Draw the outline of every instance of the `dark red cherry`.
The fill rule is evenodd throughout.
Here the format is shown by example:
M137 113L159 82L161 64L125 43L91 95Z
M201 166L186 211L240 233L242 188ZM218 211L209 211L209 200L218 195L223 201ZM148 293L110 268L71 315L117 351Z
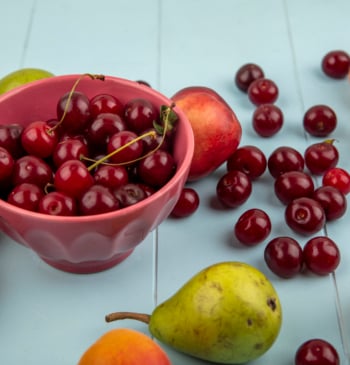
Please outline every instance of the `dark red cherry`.
M182 190L178 200L171 213L172 216L175 217L182 218L187 217L193 214L198 209L200 201L199 195L195 189L187 187L184 187Z
M148 100L143 98L136 98L131 100L126 103L124 113L126 122L130 129L136 133L140 133L147 129L152 128L154 122L158 121L159 117L158 111L154 105Z
M235 83L238 88L243 92L247 92L248 89L251 83L257 79L263 78L264 77L264 73L261 67L256 64L252 63L247 63L240 67L237 71L235 77Z
M298 151L294 148L289 146L280 146L273 151L268 158L267 165L269 171L272 176L276 178L286 172L291 171L303 171L305 163L303 155Z
M325 74L330 77L336 79L342 79L346 77L349 71L350 63L350 58L348 53L342 50L334 50L327 53L323 58L321 64L322 69Z
M41 213L50 215L55 216L75 216L77 213L77 205L75 199L68 195L61 192L53 191L48 193L41 198L39 202L39 206L38 211Z
M110 94L102 93L104 94L99 94L94 96L90 101L90 113L92 119L96 118L99 114L106 113L111 113L116 114L122 117L124 112L124 105L119 99L114 96Z
M121 186L114 190L114 195L117 199L121 207L127 207L135 204L141 201L147 197L147 196L144 190L140 185L132 183L129 183L122 186Z
M38 209L40 199L44 196L44 191L35 184L27 183L22 183L15 186L8 196L7 202L20 208L31 211L37 211Z

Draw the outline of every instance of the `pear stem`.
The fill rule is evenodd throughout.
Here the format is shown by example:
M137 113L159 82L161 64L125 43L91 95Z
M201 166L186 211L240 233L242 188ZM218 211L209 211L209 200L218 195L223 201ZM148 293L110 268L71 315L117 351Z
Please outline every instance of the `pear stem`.
M149 324L149 323L151 316L148 314L143 313L127 312L115 312L109 314L105 316L105 321L108 322L117 321L115 320L131 319L136 320Z

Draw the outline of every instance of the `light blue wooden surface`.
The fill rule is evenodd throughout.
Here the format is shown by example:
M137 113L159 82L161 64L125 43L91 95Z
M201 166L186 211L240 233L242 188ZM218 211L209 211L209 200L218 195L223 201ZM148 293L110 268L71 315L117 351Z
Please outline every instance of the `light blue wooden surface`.
M349 25L350 3L346 0L201 0L139 0L102 0L98 2L75 0L16 0L8 1L0 0L0 47L1 51L0 76L21 67L40 67L58 74L91 72L108 74L134 79L143 79L168 96L185 86L202 85L214 88L228 101L241 121L244 133L241 144L256 144L268 155L278 145L292 145L303 151L314 139L304 135L301 125L303 113L310 106L320 103L328 104L337 112L339 123L334 135L340 154L340 166L350 169L349 152L350 130L350 86L347 80L337 81L326 78L320 70L321 59L326 52L335 49L349 50ZM291 280L281 280L268 271L262 259L263 244L249 249L231 247L230 238L235 221L246 208L259 207L268 211L273 223L272 236L291 233L284 223L282 208L272 193L272 181L268 173L254 183L252 195L244 206L231 212L213 208L216 182L224 171L223 167L209 177L193 185L200 194L201 204L197 213L186 220L167 220L158 228L158 242L151 233L125 262L107 271L92 275L79 276L58 271L41 262L33 253L2 235L0 241L0 362L7 365L34 364L68 365L75 364L85 349L101 335L118 324L104 324L104 314L116 310L150 312L154 306L168 297L195 273L207 265L224 260L240 260L253 264L267 274L280 294L284 312L283 327L277 341L268 353L251 363L291 365L297 347L308 338L320 337L332 342L339 352L342 364L349 363L350 313L350 251L348 239L349 212L339 221L327 225L327 234L339 244L343 259L334 277L318 277L303 275ZM255 136L250 123L253 108L246 96L237 90L232 80L236 71L245 62L256 62L262 66L267 76L276 81L281 92L277 103L285 113L285 125L279 134L267 140ZM175 365L205 363L185 356L165 347ZM147 333L147 328L141 323L126 321L121 324ZM344 319L340 327L338 322L340 310ZM339 291L340 307L336 299L336 287ZM306 237L297 237L302 244Z

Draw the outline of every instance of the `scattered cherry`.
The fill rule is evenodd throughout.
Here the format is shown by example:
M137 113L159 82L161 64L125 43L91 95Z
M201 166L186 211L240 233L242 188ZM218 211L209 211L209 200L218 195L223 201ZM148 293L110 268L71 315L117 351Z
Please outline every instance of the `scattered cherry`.
M322 339L314 338L316 339L311 339L301 344L297 350L295 356L295 365L340 365L340 361L339 356L337 351L332 344Z
M187 217L193 214L198 208L200 203L200 199L198 194L196 190L192 188L188 187L184 187L181 192L178 200L173 209L171 213L171 216L180 218Z
M325 172L322 178L322 184L328 186L332 186L336 188L346 195L350 192L350 175L348 171L342 168L338 167L334 167L329 169L329 170Z
M244 212L238 219L234 227L234 234L238 241L244 245L249 246L254 246L261 242L268 237L271 231L271 221L268 215L265 211L256 208L252 208Z
M326 220L325 213L322 206L319 202L314 199L307 197L303 197L295 199L288 204L285 210L285 220L287 224L291 229L297 233L304 235L310 235L314 234L322 229L324 225Z
M294 238L286 236L279 236L281 237L276 237L269 241L265 247L264 254L264 259L266 263L270 270L278 276L284 278L291 278L300 273L303 267L303 252L302 248L298 242Z
M268 158L267 163L267 167L271 175L276 178L286 172L293 171L303 171L305 163L303 155L299 151L292 147L288 146L280 146L273 151Z
M320 104L322 105L315 105L309 108L305 113L303 119L303 124L304 128L310 135L318 137L325 137L334 131L337 125L337 116L333 109L326 105Z
M233 170L228 172L221 177L217 183L216 190L216 194L219 201L225 206L230 208L234 208L239 206L246 202L251 194L252 190L252 184L250 179L248 175L241 171L237 170Z
M318 236L312 238L306 242L303 251L303 257L307 268L314 273L318 275L327 275L333 272L338 266L340 262L340 252L338 247L333 240L326 236Z
M350 65L350 58L347 52L340 50L334 50L327 53L323 58L321 64L322 69L325 74L330 77L336 79L342 79L346 77L349 71Z
M277 100L279 92L278 88L274 81L266 78L259 78L251 83L247 91L249 99L254 105L258 106L262 104L272 104Z
M288 204L293 200L300 197L310 197L313 193L315 188L313 180L310 175L305 172L299 171L289 171L279 176L275 179L274 186L274 190L275 194L280 201L284 204Z
M324 210L327 222L341 218L345 213L347 209L347 200L343 192L333 186L324 185L317 188L313 193L312 198L319 202L322 206Z
M314 143L307 147L304 153L304 158L306 166L312 174L318 175L322 175L328 170L336 166L338 162L339 158L339 153L337 149L334 145L334 140L326 140L326 141Z
M254 180L261 176L265 172L267 165L267 159L262 150L255 146L249 145L238 147L238 149L227 159L226 165L227 171L238 170L243 172L248 175L250 179Z
M264 77L264 73L261 67L256 64L252 63L247 63L240 67L237 71L235 77L235 83L238 88L243 92L247 92L248 89L251 83L257 79L263 78Z
M257 134L263 137L270 137L274 135L280 131L283 125L284 116L282 110L277 106L273 104L260 104L255 110L252 117L252 124L254 129Z

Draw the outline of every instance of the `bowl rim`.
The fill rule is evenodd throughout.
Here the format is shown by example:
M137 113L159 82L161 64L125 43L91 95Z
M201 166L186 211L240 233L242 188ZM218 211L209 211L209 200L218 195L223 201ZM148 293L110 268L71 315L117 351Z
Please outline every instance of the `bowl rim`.
M97 222L111 218L116 219L120 216L131 214L133 211L142 210L144 206L150 205L154 201L158 199L159 195L167 194L178 181L182 179L184 175L188 175L186 163L182 163L176 170L175 174L171 178L166 184L152 194L136 204L110 212L83 216L57 216L26 210L10 204L4 200L0 198L0 209L4 209L13 213L43 221L50 222L63 222L69 224L73 224L87 222L93 220ZM82 74L67 74L54 76L30 82L17 87L1 95L0 96L0 103L30 88L52 82L53 78L56 81L72 79L72 80L82 76ZM162 93L148 86L135 81L120 77L108 75L103 75L107 79L131 87L136 88L145 93L150 94L159 99L166 105L170 105L173 101ZM175 105L174 110L179 117L179 119L184 121L187 132L188 140L184 158L184 162L192 160L194 149L194 135L189 120L182 110ZM0 217L6 221L6 217L3 216L0 210Z

